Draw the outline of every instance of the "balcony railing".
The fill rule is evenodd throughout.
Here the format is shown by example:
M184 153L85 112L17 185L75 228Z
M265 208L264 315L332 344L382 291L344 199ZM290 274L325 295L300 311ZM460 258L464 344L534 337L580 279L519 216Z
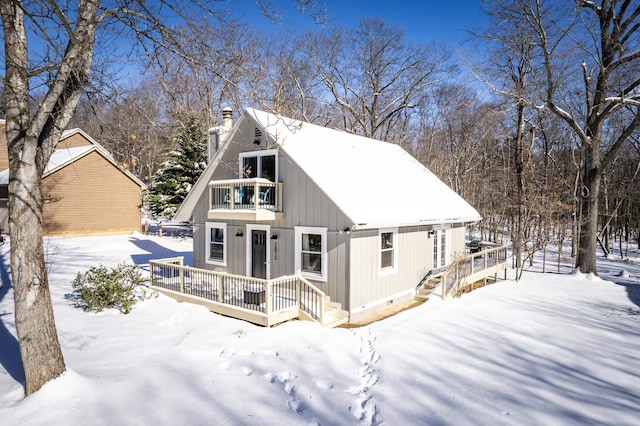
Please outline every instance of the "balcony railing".
M282 218L282 183L276 182L275 183L263 178L251 178L249 179L237 179L214 181L209 182L209 219L277 220Z

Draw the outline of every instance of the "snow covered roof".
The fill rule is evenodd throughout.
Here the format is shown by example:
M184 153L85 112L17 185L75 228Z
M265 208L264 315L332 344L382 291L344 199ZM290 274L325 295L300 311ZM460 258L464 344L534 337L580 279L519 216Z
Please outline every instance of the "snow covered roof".
M55 151L51 156L44 171L43 177L73 161L85 155L96 148L94 146L88 145L89 146L84 146L72 148L59 149Z
M82 157L91 151L96 150L96 147L92 145L78 147L65 149L57 149L51 156L42 176L44 177L49 174ZM9 169L4 169L0 174L0 185L7 185L9 178Z
M389 226L477 221L481 219L479 213L446 184L398 145L367 138L249 108L245 110L264 130L289 156L352 221L358 228L373 228Z
M100 153L103 157L113 164L141 187L146 189L146 185L129 172L123 169L115 163L111 156L106 150L96 143L95 145L90 145L70 148L58 149L52 154L42 176L45 177L50 174L75 161L93 151ZM8 185L9 177L9 169L6 169L0 172L0 185ZM79 129L73 129L77 131Z

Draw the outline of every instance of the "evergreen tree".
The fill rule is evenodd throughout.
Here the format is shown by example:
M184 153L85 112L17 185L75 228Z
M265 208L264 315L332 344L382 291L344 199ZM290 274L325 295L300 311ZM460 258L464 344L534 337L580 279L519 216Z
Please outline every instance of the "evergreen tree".
M145 203L153 215L158 216L172 218L192 187L203 171L207 163L207 137L204 127L197 118L191 117L179 135L175 137L173 143L174 149L168 153L168 159L162 163L161 167L155 174L153 180L154 184L145 198Z

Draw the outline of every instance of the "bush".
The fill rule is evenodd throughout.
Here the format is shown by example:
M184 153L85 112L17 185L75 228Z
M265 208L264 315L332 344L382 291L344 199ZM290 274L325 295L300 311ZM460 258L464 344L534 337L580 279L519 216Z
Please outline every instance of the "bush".
M110 270L106 267L101 265L92 267L85 273L78 273L73 282L73 288L79 293L80 301L77 303L86 310L91 310L99 312L107 308L115 308L126 314L130 312L137 300L135 292L136 287L143 283L143 278L139 268L134 265L128 265L123 263Z

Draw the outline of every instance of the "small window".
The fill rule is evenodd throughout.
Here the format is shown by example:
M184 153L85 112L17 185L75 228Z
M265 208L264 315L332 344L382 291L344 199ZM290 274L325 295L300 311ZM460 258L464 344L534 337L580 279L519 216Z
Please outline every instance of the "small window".
M206 225L206 263L214 264L224 266L226 266L226 231L227 225L224 223L207 222Z
M327 232L326 228L299 227L295 227L295 270L307 278L315 280L326 281L327 261Z
M379 257L380 271L384 274L397 272L397 263L398 259L397 254L397 229L381 229L379 235L379 241L380 253Z

